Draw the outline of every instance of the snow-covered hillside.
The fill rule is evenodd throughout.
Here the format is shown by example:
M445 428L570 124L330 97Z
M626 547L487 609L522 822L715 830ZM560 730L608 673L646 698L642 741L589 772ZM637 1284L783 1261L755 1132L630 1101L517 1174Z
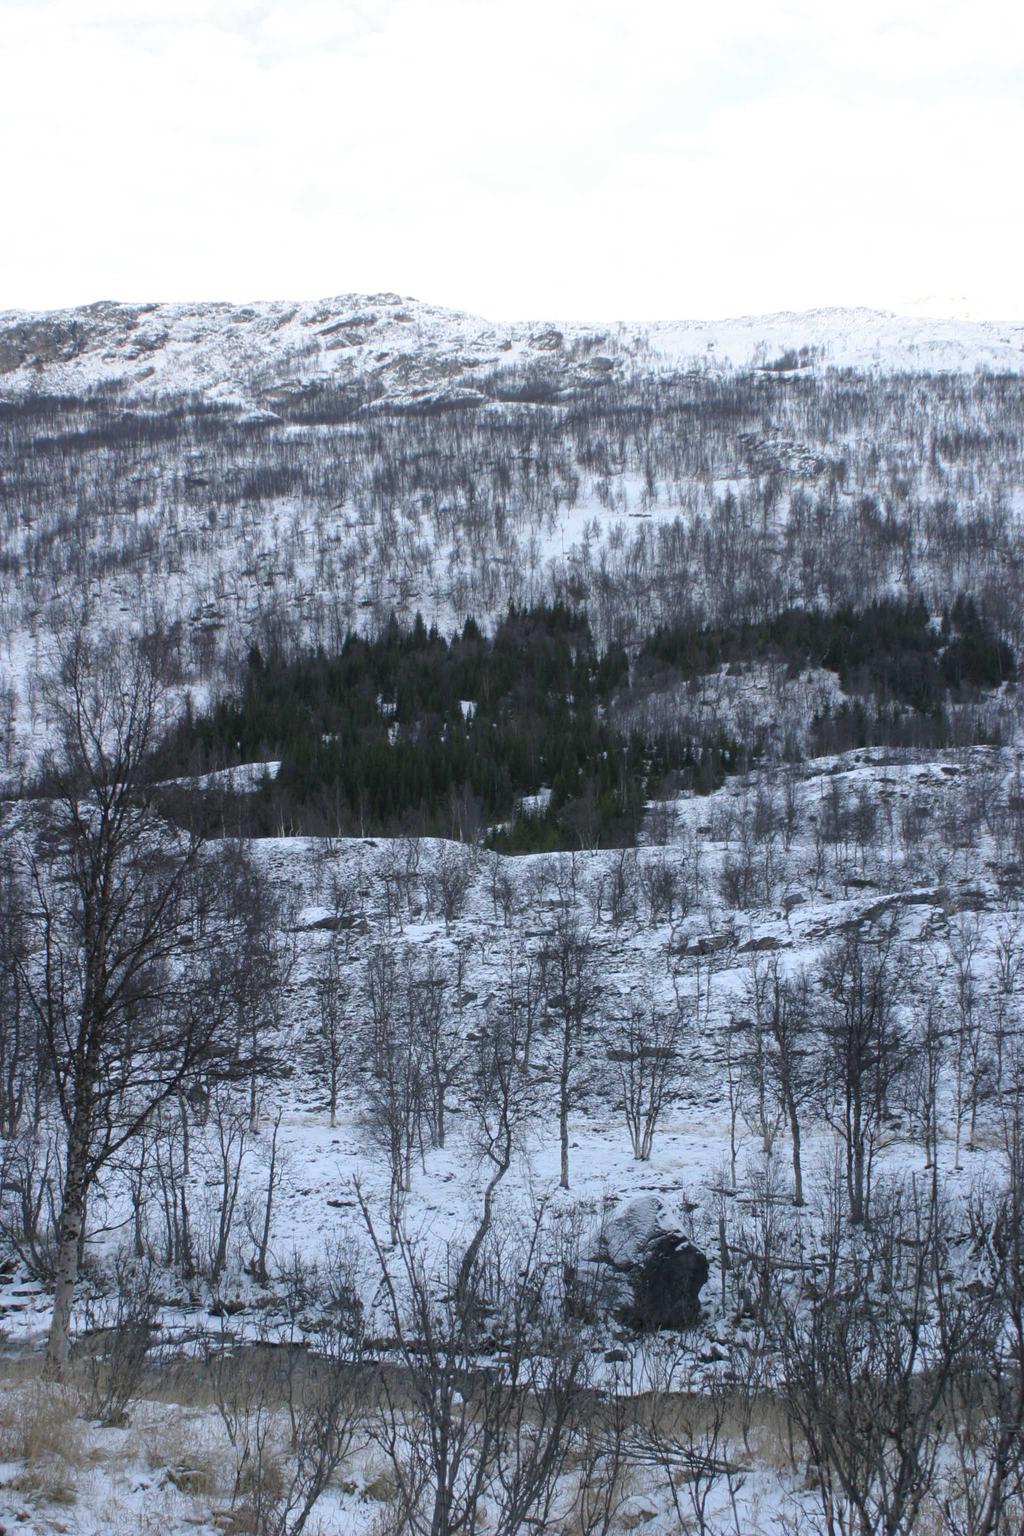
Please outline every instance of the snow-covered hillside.
M673 1485L703 1497L704 1532L820 1532L808 1447L780 1426L767 1389L773 1349L757 1314L759 1276L802 1278L810 1298L826 1280L841 1121L830 1098L829 965L850 954L886 958L892 1019L890 1097L871 1133L872 1175L882 1209L893 1179L927 1186L934 1159L957 1224L951 1287L978 1302L990 1256L966 1229L971 1206L1002 1174L1020 1064L1024 961L1020 874L1021 798L1013 754L983 749L897 762L877 751L820 760L777 779L762 776L671 807L662 845L511 860L435 840L264 840L249 850L271 902L282 992L255 1125L244 1085L202 1098L187 1144L175 1106L94 1201L89 1277L99 1276L129 1232L138 1169L147 1192L143 1237L160 1282L154 1334L171 1360L155 1392L132 1400L128 1428L69 1425L78 1398L67 1392L59 1443L41 1457L42 1431L18 1428L56 1410L8 1361L7 1414L0 1414L0 1518L32 1532L151 1529L130 1522L142 1502L167 1533L222 1530L240 1448L224 1429L218 1349L244 1360L246 1344L318 1341L314 1281L343 1253L378 1337L391 1323L359 1199L381 1234L387 1229L389 1161L377 1100L369 1098L376 987L381 978L400 999L441 1000L445 1135L417 1121L401 1218L431 1276L468 1241L492 1170L474 1075L494 1021L511 1005L537 1015L513 1161L497 1192L496 1219L508 1245L539 1200L553 1231L588 1238L609 1214L663 1207L711 1261L699 1325L684 1336L640 1337L604 1318L593 1336L596 1382L627 1400L636 1390L752 1394L751 1419L725 1418L699 1479L671 1482L692 1431L673 1424L668 1464L636 1454L613 1532L680 1530ZM327 1531L378 1534L389 1493L379 1427L367 1399L366 1424L318 1504ZM633 1156L628 1121L630 1028L658 1013L682 1021L650 1157ZM780 1105L774 1048L763 1035L780 984L798 999L807 983L815 1008L800 1022L800 1112L807 1207L792 1207L793 1139ZM558 1189L559 1021L568 1017L556 973L563 940L575 946L590 1003L573 1063L568 1189ZM50 1322L48 1291L19 1261L0 1285L0 1312L11 1346L32 1347ZM326 976L336 976L342 1065L337 1116L331 1116L322 1001ZM198 1260L184 1278L165 1252L179 1241L178 1212L186 1213ZM108 1317L96 1280L89 1279L77 1327ZM287 1461L286 1415L263 1403L274 1452ZM568 1470L558 1479L558 1509L572 1509L576 1483ZM191 1373L207 1370L216 1409L196 1397ZM266 1278L260 1279L252 1255L267 1231ZM443 916L446 880L459 898ZM879 1235L865 1239L876 1266Z
M1010 639L1021 623L1020 520L1024 507L1024 326L912 318L852 308L712 322L618 326L501 325L382 293L300 304L95 306L58 313L0 315L0 773L16 777L39 745L34 680L69 612L86 606L98 622L170 634L184 678L194 690L220 687L251 643L337 646L346 634L421 615L447 633L470 617L491 626L509 609L562 595L586 604L599 639L635 643L656 626L683 618L752 617L790 605L854 603L914 590L938 612L961 591L988 594Z
M1024 1521L1024 1251L1012 1241L1024 1210L1024 714L1024 326L916 319L864 310L608 327L496 324L382 293L301 304L94 306L58 314L0 314L0 1321L9 1345L0 1427L0 1529L297 1535L304 1529L351 1533L573 1531L579 1536L853 1530L849 1491L831 1494L809 1389L824 1379L839 1449L883 1416L842 1417L867 1382L912 1408L932 1379L942 1388L908 1440L889 1433L855 1488L881 1510L901 1455L918 1492L910 1515L856 1528L965 1531L994 1478L1008 1536ZM81 936L74 860L96 841L77 784L103 784L117 731L141 772L122 802L135 836L112 915ZM149 775L127 664L152 658L152 728L237 690L223 730L163 758L161 814L185 822L205 797L210 842L191 843L142 817ZM87 965L118 989L106 1016L111 1072L84 1079L89 1134L66 1134ZM511 1424L501 1403L541 1404L571 1335L578 1358L540 1495L520 1506L520 1456L543 1442L543 1418ZM464 1524L416 1524L424 1497L448 1475L416 1457L435 1422L470 1435ZM507 811L468 794L487 739L519 808L559 810L558 843L486 844ZM704 1265L690 1319L639 1318L648 1260L664 1237ZM409 649L410 665L386 674L372 655L344 684L370 704L351 718L297 669L382 645ZM78 1347L64 1388L18 1379L61 1316ZM558 641L532 647L522 624L499 671L484 647L533 604ZM67 744L68 819L36 777L43 747ZM295 1363L317 1355L337 1396L296 1393ZM508 764L551 702L556 752L538 735L519 779ZM122 1399L103 1395L126 1340L137 1349ZM73 1267L74 1307L51 1299L58 1250ZM95 1145L88 1204L66 1169ZM440 751L470 719L480 728L455 765ZM467 657L428 675L422 656L462 646ZM377 820L363 786L399 785ZM843 1346L819 1359L799 1354L810 1337ZM489 1397L514 1357L528 1373ZM241 802L275 811L246 830ZM410 745L400 783L387 754Z
M1024 372L1024 324L906 317L865 308L839 308L709 321L600 324L498 323L388 293L372 295L346 294L318 301L133 305L103 302L56 312L0 311L0 394L33 390L77 391L107 382L126 382L133 393L200 391L215 398L238 397L273 404L277 391L289 395L306 383L327 380L364 382L389 401L486 399L479 377L499 367L537 363L578 384L620 373L654 373L672 369L776 366L792 352L798 365L922 372L933 370Z

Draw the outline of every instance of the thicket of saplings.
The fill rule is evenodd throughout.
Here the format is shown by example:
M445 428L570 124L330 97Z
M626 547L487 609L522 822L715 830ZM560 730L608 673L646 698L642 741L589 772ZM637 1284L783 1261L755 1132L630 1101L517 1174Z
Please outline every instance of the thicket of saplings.
M449 639L418 619L406 630L393 620L378 638L349 634L338 655L266 656L252 648L239 695L225 697L202 719L188 714L160 754L161 776L198 775L244 763L278 760L281 769L254 793L219 795L221 820L242 835L436 835L475 841L489 829L488 845L505 853L635 845L642 834L645 803L683 793L707 793L764 756L767 729L741 736L712 720L697 733L675 703L679 687L723 668L771 662L796 677L811 667L831 670L847 696L841 707L813 721L807 742L791 744L794 757L871 745L928 747L991 739L990 724L950 717L947 707L1016 680L1016 656L968 597L959 596L935 626L922 600L884 599L861 610L787 610L763 622L663 626L644 640L631 663L621 645L596 646L585 609L563 604L510 612L489 636L471 619ZM634 724L642 701L646 730Z
M968 590L998 630L1020 644L1021 548L1014 509L1024 457L1024 403L1019 379L988 376L698 371L673 378L613 381L568 390L553 360L551 376L504 374L479 382L494 403L442 412L374 406L369 385L300 388L265 412L190 397L129 401L114 387L77 398L43 396L0 402L0 615L4 633L45 636L83 594L170 639L185 677L219 681L231 673L242 640L254 636L265 655L317 645L336 655L351 630L382 631L391 613L448 625L472 614L489 627L514 604L520 610L558 595L587 603L596 641L635 647L660 625L761 621L792 607L863 607L894 592L918 590L936 613ZM583 504L591 515L559 538L559 522Z
M172 698L149 652L72 636L45 695L58 740L46 796L4 807L0 937L1 1211L6 1252L55 1292L45 1374L78 1386L84 1411L112 1423L129 1414L159 1353L161 1303L199 1304L211 1316L185 1369L212 1399L229 1457L227 1482L207 1485L239 1529L295 1535L365 1451L384 1469L389 1527L439 1536L566 1524L589 1533L613 1530L624 1501L651 1473L684 1529L743 1530L745 1485L776 1422L770 1456L795 1493L785 1515L797 1531L1016 1533L1024 1511L1024 1037L1022 1033L1024 796L995 749L905 803L867 780L807 811L793 766L716 809L715 823L678 845L518 864L468 847L432 859L413 836L389 844L372 888L353 892L329 842L320 868L329 919L304 936L249 850L164 821L151 770ZM650 1158L667 1107L711 1102L731 1129L717 1190L717 1333L632 1339L607 1295L588 1226L557 1217L550 1200L501 1201L502 1186L538 1126L558 1122L562 1185L572 1188L570 1119L598 1101L613 1107L638 1159ZM282 1188L280 1090L291 1072L332 1119L344 1102L387 1172L387 1203L355 1184L348 1226L318 1262L292 1255L278 1217ZM757 906L791 884L822 891L856 881L888 886L872 912L837 926L817 961L796 974L754 948L742 996L720 1017L715 978L722 945L686 939L680 917L721 904ZM407 1213L419 1166L454 1126L484 1171L484 1189L464 1237L430 1248ZM492 990L474 1007L465 946L405 946L404 923L433 911L453 928L471 898L487 901L506 936ZM901 938L902 888L931 869L938 915L928 966ZM610 1018L608 970L643 927L654 972ZM983 851L1002 873L1005 909L992 931L953 866L976 870ZM990 1178L953 1197L943 1170L981 1142L991 1148ZM114 1268L95 1268L87 1238L107 1222L124 1237ZM238 1273L265 1347L239 1348L229 1318L247 1300ZM804 1172L802 1149L813 1132L835 1146L834 1167ZM886 1148L896 1141L921 1149L925 1173L904 1177ZM744 1127L762 1154L749 1172L737 1158Z

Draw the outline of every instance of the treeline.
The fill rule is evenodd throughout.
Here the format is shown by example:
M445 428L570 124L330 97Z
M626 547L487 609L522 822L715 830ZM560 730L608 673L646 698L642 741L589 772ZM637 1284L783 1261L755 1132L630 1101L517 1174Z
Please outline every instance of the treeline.
M546 851L564 847L635 844L646 800L670 773L674 784L705 791L720 783L740 752L728 739L700 744L664 732L653 740L619 730L609 709L616 692L628 686L629 663L618 645L597 650L585 612L559 603L508 614L488 638L471 619L448 640L418 617L410 629L392 621L376 639L350 634L336 657L319 651L295 661L263 656L255 646L250 652L241 691L198 720L188 714L163 752L160 771L166 775L207 773L242 762L280 760L280 771L255 794L233 797L232 812L249 836L301 831L365 835L403 832L476 838L490 825L492 845L505 851ZM532 795L539 802L528 809L521 802Z
M949 691L959 696L970 690L991 689L1016 679L1016 654L980 613L972 597L960 594L934 626L923 598L877 600L858 611L846 603L829 613L818 609L790 608L763 622L725 625L677 625L660 627L640 646L638 673L653 677L666 666L683 679L701 676L727 665L761 659L783 659L795 675L809 666L834 671L845 693L871 696L881 704L900 703L923 713L942 711Z
M164 778L211 773L243 763L279 760L280 770L254 793L228 795L223 812L244 835L391 835L399 832L487 840L501 852L636 844L647 800L687 792L707 793L763 755L764 734L753 727L739 740L719 719L698 728L667 706L638 726L632 702L718 670L764 660L783 662L794 677L810 666L831 669L850 698L837 714L815 721L809 749L917 741L907 719L928 721L927 744L949 740L946 698L993 687L1016 676L1016 658L968 597L959 597L936 627L921 600L888 600L832 613L792 609L760 624L661 627L643 643L633 667L622 645L597 646L585 610L562 602L509 612L490 637L471 618L449 639L419 618L408 628L393 619L376 638L350 633L336 656L318 651L296 658L250 650L240 689L199 719L188 713L160 754L159 770Z

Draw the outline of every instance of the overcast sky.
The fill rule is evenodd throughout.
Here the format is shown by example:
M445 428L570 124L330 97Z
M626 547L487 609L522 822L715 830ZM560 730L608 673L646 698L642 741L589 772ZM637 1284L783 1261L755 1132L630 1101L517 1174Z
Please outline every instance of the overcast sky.
M297 298L386 289L500 318L689 318L850 303L1021 318L1024 7L1002 0L384 0L0 0L0 122L4 221L0 234L0 307L55 307L99 299Z

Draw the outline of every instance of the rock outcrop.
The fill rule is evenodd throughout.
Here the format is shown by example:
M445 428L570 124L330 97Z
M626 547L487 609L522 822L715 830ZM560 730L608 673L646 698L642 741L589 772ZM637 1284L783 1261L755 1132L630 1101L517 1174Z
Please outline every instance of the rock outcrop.
M700 1321L700 1292L710 1272L706 1256L667 1220L659 1196L641 1196L618 1207L600 1225L589 1260L607 1284L612 1314L623 1326L638 1332L689 1329Z

